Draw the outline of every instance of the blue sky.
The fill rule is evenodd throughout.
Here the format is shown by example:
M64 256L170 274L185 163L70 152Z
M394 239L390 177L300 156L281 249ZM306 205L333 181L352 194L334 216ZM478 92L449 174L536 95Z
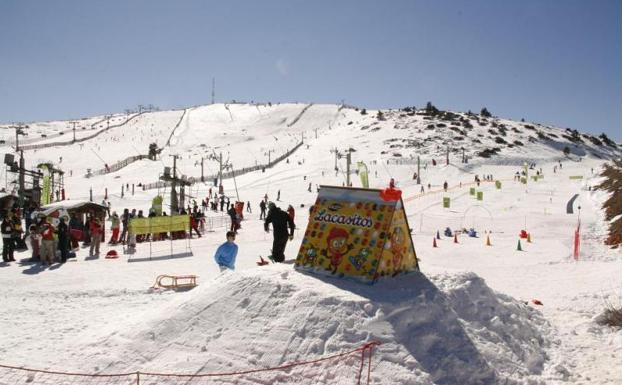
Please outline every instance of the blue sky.
M430 100L440 109L478 111L485 105L494 115L602 133L622 141L622 117L618 116L622 101L622 1L523 0L457 1L336 1L320 0L246 1L60 0L56 1L2 0L0 4L0 122L70 119L131 109L140 104L154 104L163 109L210 103L212 77L216 77L216 102L233 100L285 102L346 103L368 108L422 107Z

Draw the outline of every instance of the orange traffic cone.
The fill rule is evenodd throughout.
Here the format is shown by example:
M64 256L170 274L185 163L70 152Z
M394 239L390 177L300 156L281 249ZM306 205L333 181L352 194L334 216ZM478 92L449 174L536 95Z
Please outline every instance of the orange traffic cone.
M454 233L454 243L460 243L458 242L457 233Z
M489 235L487 235L486 246L492 246L491 243Z
M433 248L437 248L437 245L436 238L433 238Z

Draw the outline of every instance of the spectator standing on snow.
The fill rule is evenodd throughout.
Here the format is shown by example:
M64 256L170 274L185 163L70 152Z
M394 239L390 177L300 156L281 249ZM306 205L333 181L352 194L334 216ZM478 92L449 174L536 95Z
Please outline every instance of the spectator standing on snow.
M295 219L295 210L292 205L289 205L287 209L287 213L293 222Z
M118 240L119 235L120 225L120 219L116 211L113 211L111 217L110 217L112 233L109 243L113 245L118 243L119 239Z
M32 253L31 254L31 260L36 261L40 260L40 243L41 235L38 233L36 224L31 224L29 228L29 233L31 249Z
M51 265L53 262L55 257L54 238L54 232L55 230L53 226L47 219L43 217L40 229L42 237L42 241L40 253L41 263L44 264Z
M2 256L4 262L8 262L15 261L14 256L14 249L13 230L14 232L13 226L12 213L8 212L2 222L1 227L1 232L3 240L3 245Z
M125 242L128 228L128 223L130 215L129 216L129 211L126 207L121 217L122 231L119 240L121 243Z
M252 213L250 202L251 201L247 201L247 204L246 209L248 213Z
M101 220L98 218L92 218L89 225L91 237L91 242L89 252L89 256L99 256L100 252L100 245L102 232Z
M237 215L237 213L234 206L232 206L228 209L227 213L230 217L231 221L230 231L231 231L237 234L237 230L239 227Z
M70 248L69 239L69 228L65 221L65 217L59 217L59 223L57 228L58 240L58 248L60 251L60 262L65 263L69 255L69 246Z
M260 214L259 218L260 220L265 219L266 215L266 204L264 200L261 200L259 205L260 209Z
M235 239L235 234L232 230L226 233L227 241L219 246L215 253L214 258L219 267L221 272L227 269L234 270L235 268L235 263L238 250L238 246L234 243Z
M295 225L293 221L287 213L276 206L274 203L270 202L268 205L269 211L264 223L264 228L266 232L269 232L269 226L272 222L273 232L273 243L271 259L276 262L283 262L285 258L284 253L287 241L293 239ZM289 236L288 233L288 227L289 229Z

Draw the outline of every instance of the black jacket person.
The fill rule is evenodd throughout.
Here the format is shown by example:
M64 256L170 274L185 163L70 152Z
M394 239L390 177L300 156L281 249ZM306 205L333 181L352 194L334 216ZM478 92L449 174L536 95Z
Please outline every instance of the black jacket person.
M274 203L270 202L268 205L269 210L264 223L264 228L267 233L269 230L269 224L272 223L274 240L273 239L272 258L275 262L283 262L285 258L284 256L284 252L288 238L289 237L290 241L293 237L295 226L294 222L286 212L277 207Z

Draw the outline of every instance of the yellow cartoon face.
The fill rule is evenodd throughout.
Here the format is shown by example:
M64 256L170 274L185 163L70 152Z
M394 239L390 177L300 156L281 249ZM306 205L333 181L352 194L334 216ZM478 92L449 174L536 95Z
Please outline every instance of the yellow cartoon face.
M334 238L329 241L329 247L330 251L338 253L345 253L347 250L347 238L343 237L336 237L338 238Z

